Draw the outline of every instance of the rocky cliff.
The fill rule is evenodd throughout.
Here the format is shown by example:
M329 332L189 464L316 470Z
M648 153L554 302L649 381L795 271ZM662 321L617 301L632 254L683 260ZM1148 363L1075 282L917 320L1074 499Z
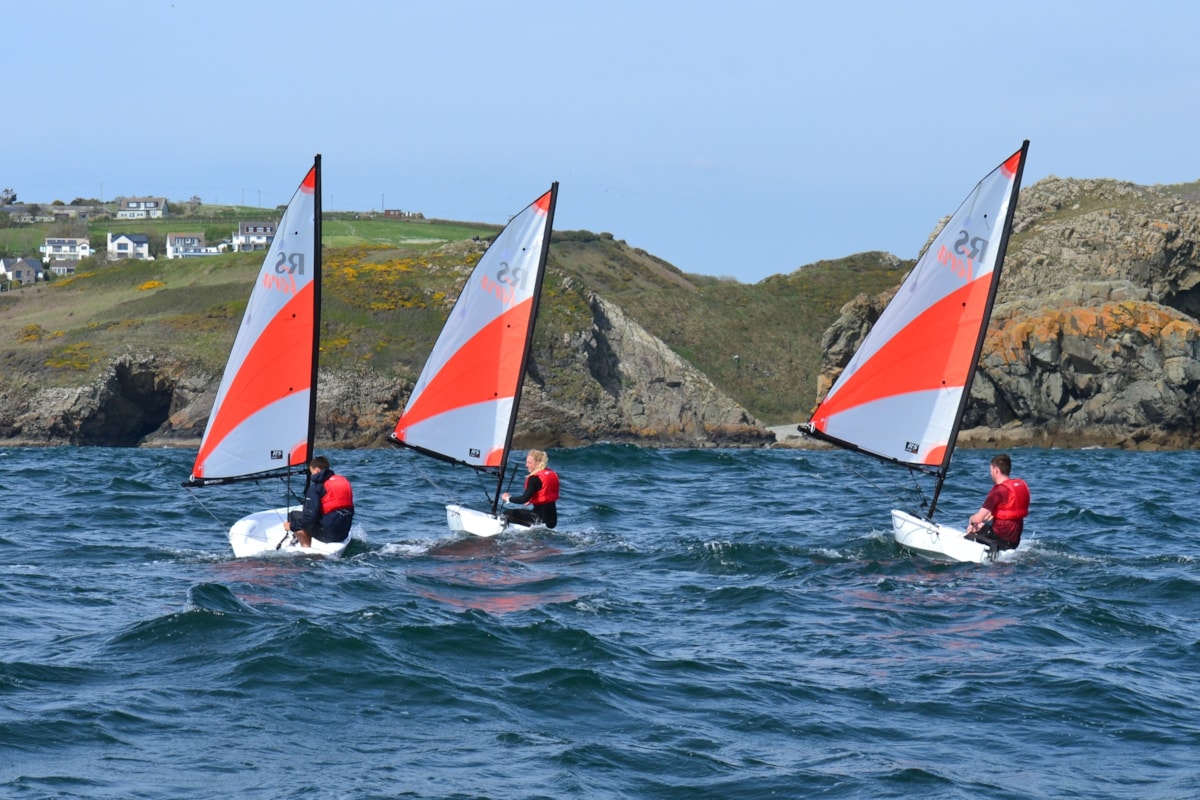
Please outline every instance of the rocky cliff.
M595 440L689 447L766 445L775 437L739 405L717 390L708 379L612 304L593 294L587 299L591 314L588 324L534 353L525 386L515 439L518 447L574 446ZM221 377L184 360L147 351L127 351L113 359L94 382L78 387L40 387L29 378L7 382L0 391L0 439L12 444L196 446L203 432ZM318 392L318 446L366 447L384 444L412 387L410 382L365 370L323 370Z
M606 234L569 231L551 245L551 272L517 427L517 446L569 446L602 440L672 446L762 446L775 437L745 405L777 424L806 417L877 317L889 294L851 296L897 280L896 260L881 253L813 265L751 286L688 275ZM1196 447L1200 428L1200 202L1193 187L1146 187L1112 181L1049 178L1022 190L998 300L968 410L962 443ZM166 262L109 267L56 285L28 287L0 299L0 444L197 445L219 382L219 363L233 338L250 263L219 261L197 265ZM336 311L318 394L318 446L382 445L407 397L421 359L483 244L465 242L403 259L391 251L330 251L334 273L324 305Z
M1200 206L1172 190L1110 181L1072 180L1050 177L1022 191L997 302L964 422L963 444L1053 444L1067 446L1101 444L1131 447L1193 447L1200 443L1200 277ZM842 316L822 340L826 361L817 391L823 396L891 295L859 296L842 308Z

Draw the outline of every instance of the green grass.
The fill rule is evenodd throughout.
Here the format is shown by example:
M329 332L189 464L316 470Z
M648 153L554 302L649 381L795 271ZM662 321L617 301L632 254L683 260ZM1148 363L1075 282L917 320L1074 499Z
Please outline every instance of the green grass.
M666 262L604 234L570 231L554 233L533 356L552 394L578 402L597 389L569 366L578 363L578 342L592 335L587 296L592 291L615 303L768 425L804 420L815 401L821 337L846 302L860 292L875 293L895 286L911 264L895 265L876 253L814 264L752 285L684 273ZM29 373L52 385L77 385L97 373L111 356L129 347L192 359L215 373L223 367L264 254L260 252L180 260L85 262L78 276L0 294L0 365L8 374ZM498 229L473 224L344 218L325 221L322 362L323 367L362 367L408 379L416 375L447 315L462 279L481 251L470 237L490 238ZM138 222L143 232L157 225L177 231L195 228L176 220ZM30 325L40 325L47 334L35 340L21 341Z
M786 275L774 276L752 285L687 274L650 255L603 237L582 241L570 239L551 249L555 262L622 307L635 320L712 379L714 383L770 425L805 420L814 401L821 362L820 340L825 330L837 319L842 305L859 293L875 294L897 285L913 264L910 260L894 267L883 254L866 253L839 260L819 262Z
M414 247L420 252L428 250L430 246L469 239L473 236L488 238L498 232L499 227L469 225L436 221L426 222L387 219L380 217L356 219L347 219L339 217L323 220L322 238L326 247L337 248L367 245Z
M0 228L0 257L9 258L24 257L40 261L41 255L38 248L42 246L51 229L46 225L23 225L15 227Z
M336 212L323 215L323 242L326 247L349 247L363 245L405 247L419 253L448 242L466 240L474 236L490 239L501 226L432 220L389 219L379 215ZM175 215L160 219L128 220L113 217L90 221L86 225L86 233L93 248L99 252L106 247L108 233L146 234L150 241L151 253L160 259L166 255L166 235L173 233L203 232L206 244L213 246L233 236L241 221L279 221L282 211L271 208L200 206L201 213L190 215ZM83 235L83 222L65 222L13 226L0 229L0 257L24 257L40 259L39 249L46 237Z

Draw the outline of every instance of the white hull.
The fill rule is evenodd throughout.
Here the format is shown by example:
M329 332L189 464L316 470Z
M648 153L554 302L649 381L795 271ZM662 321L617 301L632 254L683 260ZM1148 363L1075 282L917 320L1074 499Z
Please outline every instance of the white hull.
M254 513L236 522L229 531L229 538L235 557L239 558L277 554L286 555L317 555L336 558L341 556L350 541L350 536L341 542L327 543L313 539L311 547L301 547L282 526L290 510L300 510L299 506L289 508L280 508Z
M530 527L508 522L489 513L467 508L460 505L446 505L447 521L450 531L458 533L464 533L481 537L491 537L506 532L527 532L533 530L543 530L545 526L538 526Z
M892 518L895 541L901 546L925 556L962 562L982 563L988 561L989 548L985 545L965 538L965 532L920 518L899 510L892 510Z

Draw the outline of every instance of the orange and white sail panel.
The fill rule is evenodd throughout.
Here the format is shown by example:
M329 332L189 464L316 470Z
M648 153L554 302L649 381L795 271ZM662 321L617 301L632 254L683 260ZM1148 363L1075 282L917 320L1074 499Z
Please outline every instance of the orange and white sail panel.
M924 253L812 417L813 431L838 443L844 443L881 458L943 470L947 467L958 417L986 326L999 276L996 262L1004 243L1009 209L1016 192L1023 150L1016 153L981 180Z
M310 170L288 204L259 273L234 344L192 472L192 480L238 477L280 470L306 463L310 458L310 404L315 400L312 386L316 348L318 245L316 241L319 174L319 161Z
M531 321L544 267L543 244L549 233L553 188L514 217L485 252L466 283L418 379L392 436L396 441L448 460L479 468L500 467L513 414L532 329Z

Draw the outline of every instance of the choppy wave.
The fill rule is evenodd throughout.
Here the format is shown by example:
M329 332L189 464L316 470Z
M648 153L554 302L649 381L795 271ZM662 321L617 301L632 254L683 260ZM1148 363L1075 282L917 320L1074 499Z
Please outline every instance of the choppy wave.
M900 552L887 534L888 512L898 497L920 504L908 477L843 453L798 451L653 450L602 445L551 454L565 486L559 531L489 540L457 539L445 529L443 501L474 501L483 491L473 477L439 465L412 470L408 455L373 451L335 453L335 468L353 478L359 505L352 545L342 561L279 557L236 561L227 551L224 528L241 513L277 503L279 487L212 488L199 497L179 489L192 454L159 450L6 449L0 488L13 502L0 538L0 788L11 797L473 797L1184 798L1198 795L1200 596L1193 488L1200 457L1194 453L1022 450L1013 459L1034 490L1034 509L1021 549L1002 562L981 566L936 563ZM986 493L988 451L960 451L939 506L939 520L965 520Z

